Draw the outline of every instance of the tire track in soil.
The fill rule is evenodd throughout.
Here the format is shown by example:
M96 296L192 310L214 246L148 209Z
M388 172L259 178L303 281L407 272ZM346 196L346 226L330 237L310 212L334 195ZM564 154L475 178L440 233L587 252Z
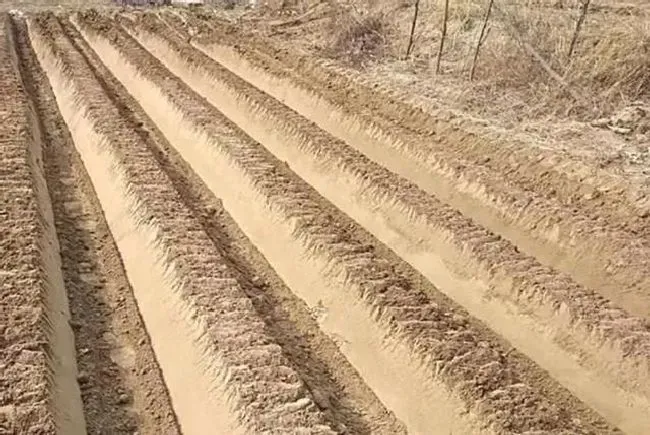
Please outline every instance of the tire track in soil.
M135 97L171 142L192 165L214 192L222 196L228 210L238 223L252 229L252 221L262 216L267 224L263 235L251 238L263 252L272 252L276 240L285 240L272 256L264 254L277 271L282 265L282 256L292 255L297 242L313 257L328 264L333 276L342 277L340 296L359 298L360 303L350 303L349 317L357 316L357 310L369 309L373 314L372 325L342 334L374 331L396 339L409 347L401 355L402 361L413 355L426 359L421 367L429 378L439 378L451 391L459 393L467 407L464 412L476 413L485 419L484 429L507 433L538 429L559 433L617 433L517 351L507 351L503 342L434 289L413 270L393 255L346 216L335 209L286 167L246 135L173 75L131 38L109 21L92 14L81 16L80 23L86 39L108 67ZM238 194L215 180L214 173L228 175L242 193ZM436 406L446 409L442 400L428 398ZM323 272L315 272L326 282L333 279ZM445 401L453 404L453 395L445 395ZM283 269L285 282L292 274ZM388 352L390 348L382 348L376 356ZM435 430L445 431L439 420ZM294 291L301 290L288 283Z
M94 76L130 127L154 155L158 164L168 175L186 206L200 221L203 229L223 256L258 313L264 320L269 331L282 347L285 354L305 382L316 402L334 426L342 433L364 434L373 433L397 434L405 432L403 427L383 406L330 339L320 330L308 307L291 292L226 212L221 201L215 197L158 130L137 103L103 65L69 20L60 19L60 24L74 46L82 54Z
M333 433L302 382L270 335L228 267L193 215L183 204L168 178L96 81L80 53L74 49L52 13L30 20L30 35L36 53L51 82L60 107L91 178L112 232L120 235L115 238L166 381L183 433L204 433L206 427L221 433L282 432Z
M294 170L328 198L390 246L454 298L534 360L585 402L603 414L613 423L635 433L643 433L650 422L649 383L650 328L646 320L632 317L597 294L573 282L566 276L543 266L520 252L508 242L492 234L356 152L343 143L328 136L291 110L253 88L192 48L162 32L166 29L155 21L148 21L140 40L172 70L216 107L226 110L227 115L280 158L289 162ZM487 281L488 291L459 280L450 279L441 272L451 264L459 267L460 275ZM395 234L376 224L376 214L385 214ZM413 252L413 246L421 245L422 240L431 242L427 250ZM496 300L490 305L480 298L495 296ZM129 29L141 31L142 27L134 28L125 22ZM517 315L511 314L514 302ZM145 36L151 29L157 33Z
M58 111L52 90L31 48L25 22L21 20L13 24L25 86L35 105L43 134L45 175L53 204L54 218L61 250L63 276L70 303L71 323L74 331L81 392L86 420L86 428L89 434L132 434L136 432L149 433L180 434L164 383L117 250L83 164L75 150L70 134Z

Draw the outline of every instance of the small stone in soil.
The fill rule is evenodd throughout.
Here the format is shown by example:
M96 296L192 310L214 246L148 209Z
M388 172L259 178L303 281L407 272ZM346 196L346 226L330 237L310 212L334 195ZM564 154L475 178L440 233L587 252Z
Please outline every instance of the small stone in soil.
M128 395L126 394L120 394L117 401L118 404L123 405L129 403L130 399Z
M78 383L82 385L87 383L89 381L89 377L87 373L83 372L81 372L77 375L77 379Z

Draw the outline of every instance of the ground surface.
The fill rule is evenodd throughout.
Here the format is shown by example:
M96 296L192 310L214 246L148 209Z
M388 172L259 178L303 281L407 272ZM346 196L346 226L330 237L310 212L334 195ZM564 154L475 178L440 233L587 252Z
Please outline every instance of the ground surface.
M0 102L0 402L0 434L156 434L252 433L443 434L488 433L645 434L650 426L650 216L639 178L595 168L590 161L486 133L459 117L428 109L381 77L361 73L263 34L209 11L176 9L37 12L37 5L1 18L0 75L4 99Z
M448 20L439 72L436 67L442 35L445 1L420 0L410 55L406 57L416 1L354 0L287 0L267 3L268 7L248 10L235 9L224 15L246 29L273 38L276 43L348 66L347 73L361 76L369 83L400 94L411 103L438 117L453 117L466 126L500 141L518 140L529 147L544 149L625 178L628 183L635 183L648 198L650 167L650 67L647 56L636 56L650 50L650 9L646 1L590 1L570 56L568 54L584 4L582 0L495 1L489 15L479 53L474 63L476 43L484 24L488 1L471 0L449 3ZM474 64L474 79L468 79Z

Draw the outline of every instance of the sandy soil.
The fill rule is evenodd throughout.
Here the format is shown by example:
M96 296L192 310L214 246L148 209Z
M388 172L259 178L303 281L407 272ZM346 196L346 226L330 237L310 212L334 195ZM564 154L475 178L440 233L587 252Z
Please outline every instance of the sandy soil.
M87 174L78 155L66 126L57 109L54 96L31 48L24 22L16 22L17 37L23 77L27 91L33 96L41 124L45 145L44 154L45 172L53 205L56 228L60 242L64 279L71 306L71 324L74 330L82 396L88 431L92 433L131 433L135 430L151 431L162 428L165 433L179 433L165 387L135 302L117 250L107 227Z
M0 192L0 255L0 433L122 434L145 433L247 433L436 434L463 433L644 434L650 426L650 242L644 202L633 199L630 185L604 173L584 171L587 164L512 142L502 143L452 117L422 109L416 101L305 52L292 53L269 38L245 33L216 16L187 10L42 12L4 17L0 74L6 96L2 105Z
M599 174L581 163L559 158L556 153L545 153L520 143L505 143L466 129L461 120L436 116L404 102L400 95L389 94L351 78L340 70L296 55L288 50L274 50L271 44L251 38L255 51L241 44L241 38L227 38L228 25L220 25L227 30L216 35L215 27L195 20L185 25L192 31L214 36L194 36L198 42L218 39L222 45L215 48L231 47L262 69L271 70L277 77L291 76L299 88L324 100L315 105L296 93L283 92L281 99L298 112L308 115L324 129L358 149L379 163L413 182L487 228L509 239L547 264L573 276L581 283L600 291L605 296L636 315L647 316L650 312L648 270L648 205L646 196L627 190L630 186L604 174ZM178 18L172 15L166 22L179 24Z

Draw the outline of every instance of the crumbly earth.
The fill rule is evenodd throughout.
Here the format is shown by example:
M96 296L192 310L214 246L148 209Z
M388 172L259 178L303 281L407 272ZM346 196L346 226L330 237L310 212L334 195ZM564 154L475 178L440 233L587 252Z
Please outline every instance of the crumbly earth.
M434 110L381 74L356 72L311 50L292 50L265 27L283 29L310 23L322 6L274 18L253 32L208 9L81 7L71 3L50 12L45 1L16 4L2 20L0 130L0 217L0 433L130 434L137 433L339 433L343 434L464 433L642 434L650 424L650 229L642 188L609 170L589 171L592 162L507 139L443 110Z

